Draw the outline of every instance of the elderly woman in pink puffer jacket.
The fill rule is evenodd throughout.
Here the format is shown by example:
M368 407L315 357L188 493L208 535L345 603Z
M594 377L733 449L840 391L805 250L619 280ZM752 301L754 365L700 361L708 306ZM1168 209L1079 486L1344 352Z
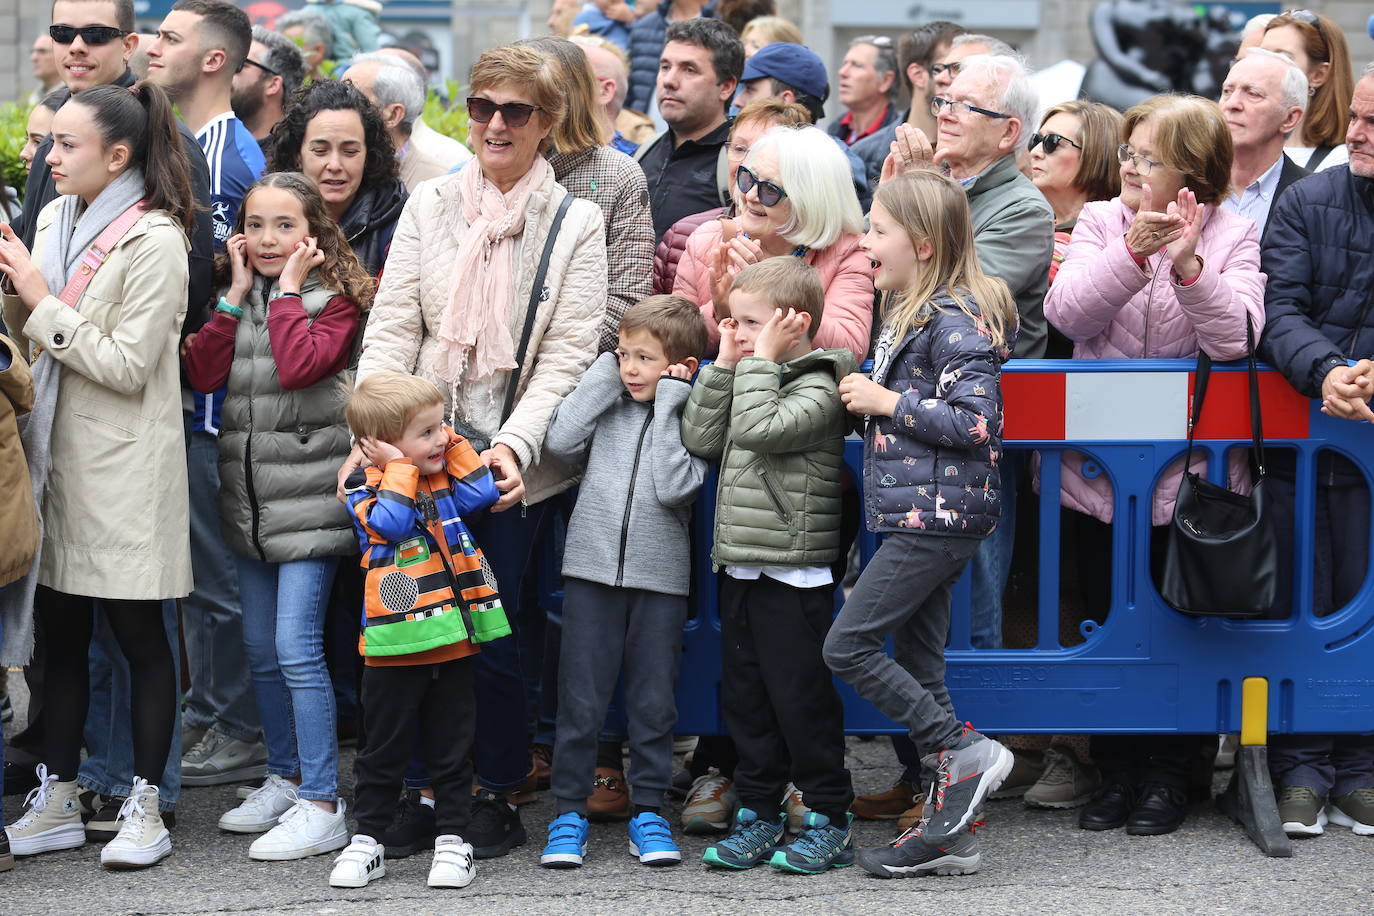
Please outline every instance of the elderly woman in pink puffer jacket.
M1263 325L1265 276L1261 273L1258 231L1254 221L1217 207L1228 195L1233 143L1219 108L1213 102L1196 97L1160 96L1127 111L1120 149L1122 192L1118 199L1084 205L1064 262L1045 300L1045 317L1075 343L1075 358L1190 358L1201 349L1219 361L1245 356L1247 316L1258 340ZM1216 747L1215 735L1094 736L1090 751L1102 774L1101 784L1079 816L1081 828L1099 830L1125 826L1130 834L1170 834L1182 824L1190 803L1210 794L1210 770ZM1066 452L1063 459L1061 503L1073 511L1065 517L1087 613L1101 622L1110 608L1112 492L1107 475L1083 476L1083 455ZM1151 561L1158 569L1184 463L1181 458L1163 475L1153 498ZM1229 470L1233 489L1249 489L1243 455L1236 455ZM1205 459L1199 457L1192 469L1205 472Z

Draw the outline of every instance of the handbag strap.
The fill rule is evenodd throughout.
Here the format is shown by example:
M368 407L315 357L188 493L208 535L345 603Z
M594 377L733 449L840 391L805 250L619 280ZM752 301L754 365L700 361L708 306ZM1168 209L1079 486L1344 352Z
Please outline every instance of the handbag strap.
M147 202L141 200L129 207L112 221L96 238L82 255L80 266L58 295L59 300L73 308L115 246L146 211L148 207Z
M553 248L563 220L573 200L573 194L566 194L558 206L545 242L532 285L521 337L516 355L516 366L509 375L500 421L503 426L512 411L539 303L547 294L544 285Z
M1259 395L1258 374L1252 318L1246 314L1247 367L1252 443L1260 479L1265 475L1264 440L1262 424L1262 408ZM1190 466L1196 426L1201 414L1212 366L1212 358L1200 348L1197 361L1192 408L1188 422L1188 448L1184 471Z

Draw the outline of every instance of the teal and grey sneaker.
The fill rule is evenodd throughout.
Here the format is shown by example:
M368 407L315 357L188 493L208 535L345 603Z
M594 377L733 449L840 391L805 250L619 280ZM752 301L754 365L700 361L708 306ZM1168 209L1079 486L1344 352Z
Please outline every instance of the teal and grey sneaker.
M854 863L854 853L849 826L853 816L846 813L843 825L832 824L829 817L810 810L804 817L802 830L791 844L774 852L768 861L771 866L780 870L802 874L820 874L832 868L846 867Z
M786 816L781 813L772 821L764 821L751 809L742 807L736 811L733 830L726 838L706 848L702 858L704 864L720 867L738 869L749 869L765 861L783 841L785 834Z

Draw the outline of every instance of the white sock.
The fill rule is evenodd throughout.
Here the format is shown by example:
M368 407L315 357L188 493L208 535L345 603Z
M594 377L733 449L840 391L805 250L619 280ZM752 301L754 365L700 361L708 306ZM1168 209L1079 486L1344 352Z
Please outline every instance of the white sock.
M436 808L436 800L433 798L425 796L422 793L419 797L420 803L431 808Z

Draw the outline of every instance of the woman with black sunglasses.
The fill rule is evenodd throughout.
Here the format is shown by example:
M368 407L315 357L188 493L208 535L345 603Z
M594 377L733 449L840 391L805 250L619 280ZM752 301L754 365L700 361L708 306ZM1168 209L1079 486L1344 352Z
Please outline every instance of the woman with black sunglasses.
M1066 254L1071 234L1083 205L1089 201L1109 200L1120 193L1121 182L1116 156L1122 121L1121 114L1106 104L1087 101L1072 101L1048 109L1028 144L1030 177L1054 211L1055 233L1054 255L1048 272L1052 282Z
M1340 26L1329 18L1305 9L1293 9L1273 18L1266 26L1260 47L1287 56L1302 69L1308 78L1310 98L1303 120L1287 141L1286 155L1311 172L1347 164L1348 156L1345 146L1345 136L1354 89L1354 81L1348 44Z
M444 394L451 425L472 442L494 474L501 497L491 509L464 519L490 562L514 635L483 644L475 672L476 710L475 777L480 788L472 802L470 822L458 834L473 847L474 858L500 857L527 840L516 810L508 801L525 783L531 762L519 630L533 622L536 608L522 601L522 587L549 510L549 498L573 486L574 474L558 461L543 457L543 442L552 414L596 357L598 334L606 311L608 280L604 214L594 202L569 198L544 155L567 114L568 96L557 66L533 48L508 45L484 51L472 68L467 106L475 159L457 173L420 184L404 208L363 340L357 381L383 369L418 375L434 382ZM341 486L361 458L356 451L340 472Z

